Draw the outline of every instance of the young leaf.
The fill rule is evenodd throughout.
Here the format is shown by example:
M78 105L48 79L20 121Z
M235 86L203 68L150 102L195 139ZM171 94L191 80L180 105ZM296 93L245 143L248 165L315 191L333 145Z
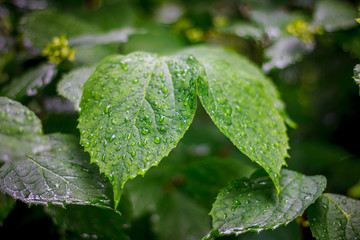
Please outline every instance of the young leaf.
M310 227L313 234L317 240L338 239L350 240L360 239L360 201L336 194L331 194L325 193L314 204L310 206L307 212L308 219L310 223Z
M360 86L360 64L357 64L354 69L354 77L353 77L356 83L356 84ZM360 95L360 90L359 93Z
M13 99L20 100L27 96L33 96L37 94L39 90L43 88L50 83L57 73L57 70L55 64L42 64L28 71L24 74L19 77L14 79L1 93L1 94Z
M34 154L49 148L45 138L43 135L41 121L32 111L19 103L5 97L0 97L0 143L1 141L0 150L0 161L4 161L7 162L25 156L25 154Z
M81 143L90 154L92 162L96 163L109 179L114 186L114 193L115 205L119 201L125 182L139 174L144 174L150 167L155 165L172 150L188 128L193 118L196 107L196 90L195 86L196 72L193 68L196 62L185 57L160 57L150 54L139 52L123 56L111 56L101 62L85 84L82 99L80 105L81 110L78 127L81 133Z
M68 99L72 102L76 111L80 112L80 107L79 107L83 91L83 86L86 81L90 76L95 69L94 65L89 67L84 67L76 69L67 74L63 76L60 82L58 83L57 88L58 93Z
M17 160L5 163L0 169L0 189L14 198L29 204L46 204L50 203L60 205L69 204L90 205L108 208L112 208L111 187L103 176L99 175L97 168L88 162L88 155L81 151L81 149L76 138L70 135L53 134L49 136L48 140L52 147L50 151L44 151L34 155L30 155Z
M284 159L287 155L288 143L284 121L284 107L275 88L272 84L255 66L245 59L234 53L222 49L204 48L194 48L185 51L193 54L204 68L204 71L197 83L197 92L202 104L212 119L219 128L234 144L238 148L252 160L259 164L268 172L279 192L279 180L281 167L286 164Z
M269 177L259 172L255 172L250 179L233 180L229 186L221 191L216 200L210 213L213 219L213 229L207 237L208 240L212 237L233 234L240 234L249 231L258 231L269 229L274 229L281 225L289 223L297 217L302 215L306 208L318 198L325 188L326 184L326 179L322 176L306 176L290 170L283 169L280 181L281 192L277 195L277 192Z

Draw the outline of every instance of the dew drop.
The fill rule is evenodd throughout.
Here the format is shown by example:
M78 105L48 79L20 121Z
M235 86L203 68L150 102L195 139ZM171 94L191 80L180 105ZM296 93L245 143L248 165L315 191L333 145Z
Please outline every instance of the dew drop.
M161 142L161 138L156 136L155 138L154 136L154 143L159 144Z
M149 130L147 128L143 128L141 131L142 134L145 135L149 133Z

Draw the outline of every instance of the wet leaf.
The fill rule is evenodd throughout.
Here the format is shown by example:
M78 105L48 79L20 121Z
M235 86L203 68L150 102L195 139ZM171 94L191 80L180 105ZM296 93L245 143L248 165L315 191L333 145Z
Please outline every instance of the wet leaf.
M42 64L32 69L31 69L19 77L14 79L0 94L16 100L20 100L27 96L33 96L37 94L42 89L51 82L57 73L56 65L52 64Z
M196 109L196 91L194 79L196 79L195 61L186 57L160 57L150 54L139 52L124 56L118 55L109 57L101 62L85 84L82 99L80 106L81 110L78 127L81 133L81 143L90 154L92 162L96 163L110 180L114 187L114 196L116 204L120 199L121 193L126 181L133 178L139 174L144 174L150 167L154 166L174 148L191 123Z
M360 201L343 196L342 195L326 193L321 196L314 204L310 206L307 212L308 219L310 223L310 227L313 234L317 240L339 239L350 240L360 239Z
M266 61L263 65L263 70L267 72L273 69L282 69L303 59L304 55L310 52L314 49L315 45L312 43L306 44L302 42L299 38L292 36L287 36L281 38L276 41L270 46L265 50L265 55Z
M86 81L90 76L95 69L95 66L92 66L88 67L84 67L76 69L64 75L58 84L57 89L58 93L68 99L73 103L75 110L79 112L80 111L80 107L79 107L83 91L83 86Z
M43 134L41 122L39 118L30 110L26 107L17 102L5 97L0 97L0 143L1 141L0 150L0 160L7 162L23 157L27 154L33 154L48 149L49 147Z
M297 217L302 215L306 208L318 198L325 188L326 184L326 179L322 176L306 176L290 170L283 169L280 181L281 192L277 195L276 189L271 182L270 178L259 171L254 173L250 179L245 178L232 181L229 186L221 191L216 200L210 213L213 219L213 229L206 239L217 236L232 234L240 234L249 231L260 231L268 229L274 229L281 225L287 224Z
M263 167L268 173L278 189L280 191L279 184L280 170L282 166L286 164L284 158L287 157L288 141L284 119L285 114L284 107L272 82L264 76L258 68L244 58L232 52L219 49L201 47L186 50L186 52L193 54L197 59L204 69L197 86L197 92L202 104L211 118L217 126L234 144L238 148L251 159Z
M322 26L325 30L330 32L343 29L347 29L353 27L357 24L355 20L357 16L356 7L345 1L333 0L320 0L322 1L317 1L315 6L314 13L314 19L313 26Z
M108 208L112 207L111 185L107 182L105 177L100 175L96 166L90 165L88 155L82 151L78 143L78 139L70 135L53 134L48 137L48 141L51 146L51 150L42 152L24 157L17 160L5 163L0 169L0 189L14 198L22 201L28 204L43 204L48 205L49 203L59 205L71 204L86 205L90 205Z

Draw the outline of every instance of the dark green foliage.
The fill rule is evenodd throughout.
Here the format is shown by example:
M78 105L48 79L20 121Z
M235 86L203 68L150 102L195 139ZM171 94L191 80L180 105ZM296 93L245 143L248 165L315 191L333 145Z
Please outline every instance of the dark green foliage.
M29 0L19 1L3 0L0 4L0 239L36 238L41 239L128 239L132 240L193 239L229 240L252 239L359 239L360 151L357 139L360 133L359 75L360 37L357 8L360 2L347 0L254 0L200 0L196 1L160 0L98 0L84 1ZM327 181L326 191L337 194L322 193Z

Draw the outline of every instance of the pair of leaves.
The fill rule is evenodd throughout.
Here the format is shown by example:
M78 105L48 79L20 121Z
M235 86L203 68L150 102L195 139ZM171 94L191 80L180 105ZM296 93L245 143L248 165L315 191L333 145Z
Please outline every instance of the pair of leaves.
M140 52L127 55L119 55L108 57L101 62L85 84L80 107L79 127L81 135L81 143L90 154L92 162L96 163L114 185L114 194L115 204L119 201L123 187L126 181L146 172L150 167L155 165L172 150L188 128L194 116L196 108L196 96L198 95L205 109L220 130L244 153L252 160L261 165L268 173L279 191L280 168L285 164L284 159L287 155L288 144L284 119L289 122L284 111L284 107L274 86L254 65L238 55L229 51L204 47L199 47L184 50L176 55L168 57L160 57L156 55Z
M0 189L14 198L29 204L47 204L51 203L60 205L71 204L90 205L111 208L113 204L111 194L111 186L106 179L98 173L98 169L95 165L90 165L88 154L84 153L78 143L77 138L69 135L55 134L47 136L43 136L40 121L33 112L20 104L7 98L0 97L1 121L2 127L0 137L2 144L1 148L2 156L5 163L0 169Z

